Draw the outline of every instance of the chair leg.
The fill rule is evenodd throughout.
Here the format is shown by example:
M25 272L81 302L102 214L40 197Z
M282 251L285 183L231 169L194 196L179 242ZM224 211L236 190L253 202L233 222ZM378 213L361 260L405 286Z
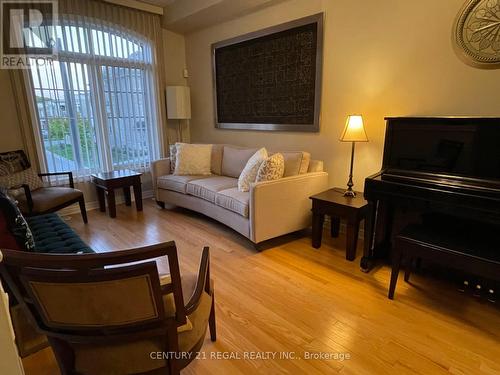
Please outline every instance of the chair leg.
M85 204L84 197L81 197L79 201L79 204L82 218L84 223L87 224L88 222L86 210Z
M212 302L211 309L209 317L209 326L211 341L214 342L216 341L216 326L215 307L215 295L213 291L212 293Z
M388 298L392 300L394 298L394 294L396 286L400 268L401 260L401 255L398 251L398 253L394 254L394 256L392 264L392 268L390 284L389 289Z

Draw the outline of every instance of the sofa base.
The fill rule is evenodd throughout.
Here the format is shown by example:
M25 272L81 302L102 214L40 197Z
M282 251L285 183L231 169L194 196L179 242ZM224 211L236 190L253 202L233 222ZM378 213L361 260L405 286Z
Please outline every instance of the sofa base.
M189 209L201 213L218 221L233 229L253 242L250 231L250 223L249 219L238 214L216 205L213 203L194 196L163 189L158 189L156 200L165 204L165 203Z

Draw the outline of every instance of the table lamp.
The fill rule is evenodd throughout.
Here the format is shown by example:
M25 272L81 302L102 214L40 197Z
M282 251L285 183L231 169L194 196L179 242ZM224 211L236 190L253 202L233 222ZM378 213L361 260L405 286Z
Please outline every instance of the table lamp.
M345 127L339 141L346 142L352 142L351 162L350 167L349 179L347 185L348 189L344 192L344 196L349 197L355 197L356 195L352 188L354 184L353 183L353 169L355 146L355 142L367 142L368 140L363 124L363 120L361 115L349 115L347 119Z

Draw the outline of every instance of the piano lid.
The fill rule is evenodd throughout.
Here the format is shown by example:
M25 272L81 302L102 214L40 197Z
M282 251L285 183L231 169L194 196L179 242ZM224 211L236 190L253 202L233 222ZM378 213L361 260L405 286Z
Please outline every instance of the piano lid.
M405 171L421 174L431 174L454 177L453 176L500 182L500 118L458 117L386 117L387 123L384 151L383 170L399 174Z

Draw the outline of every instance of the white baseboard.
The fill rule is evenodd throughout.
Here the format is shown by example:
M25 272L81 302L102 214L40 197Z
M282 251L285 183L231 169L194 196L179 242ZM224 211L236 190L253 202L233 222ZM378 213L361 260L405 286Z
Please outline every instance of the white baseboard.
M57 212L63 216L70 215L80 213L80 210L78 204L73 204L75 205L69 206ZM87 211L98 209L99 205L98 201L93 201L87 202L86 200L85 205ZM152 190L142 191L142 200L154 197L154 195ZM125 198L121 195L116 197L116 204L121 204L125 203ZM135 198L132 193L132 202L135 202Z

